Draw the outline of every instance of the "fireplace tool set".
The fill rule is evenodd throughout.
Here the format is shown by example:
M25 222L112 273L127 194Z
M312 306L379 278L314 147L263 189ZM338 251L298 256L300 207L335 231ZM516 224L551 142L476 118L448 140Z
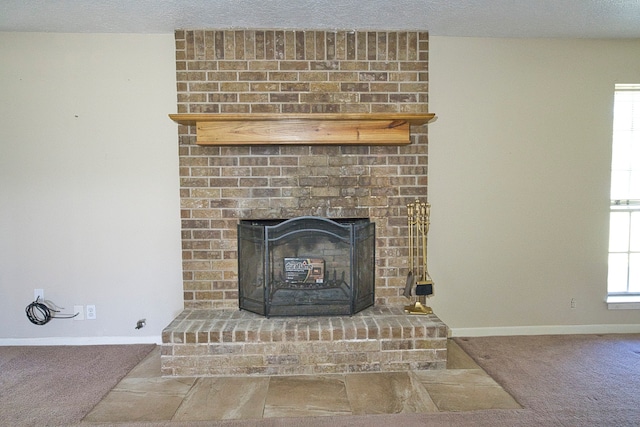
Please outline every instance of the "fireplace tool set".
M407 205L407 210L409 241L409 271L404 292L404 296L410 299L413 294L413 303L404 307L404 311L409 314L430 314L434 312L430 307L426 306L426 297L433 295L433 281L427 270L427 236L430 220L430 203L416 201Z

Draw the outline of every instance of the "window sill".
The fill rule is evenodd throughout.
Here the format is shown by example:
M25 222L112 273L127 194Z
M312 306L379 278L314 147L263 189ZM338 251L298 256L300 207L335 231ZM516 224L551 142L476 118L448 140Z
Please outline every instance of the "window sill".
M606 300L607 305L609 309L640 309L640 296L632 295L634 296L608 296Z

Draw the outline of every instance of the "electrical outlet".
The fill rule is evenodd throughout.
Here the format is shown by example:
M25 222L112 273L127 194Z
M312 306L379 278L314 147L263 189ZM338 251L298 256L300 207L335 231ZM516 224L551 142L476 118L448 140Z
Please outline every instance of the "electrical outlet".
M96 315L96 306L94 305L87 305L86 308L86 318L89 320L95 320L97 316Z
M44 300L44 290L42 289L34 289L34 301L39 300L37 299Z
M574 298L572 298L570 302L570 305L571 309L575 309L576 307L576 299Z
M84 307L81 305L76 305L73 310L73 314L78 314L74 317L72 318L75 320L83 320L85 319L84 312Z

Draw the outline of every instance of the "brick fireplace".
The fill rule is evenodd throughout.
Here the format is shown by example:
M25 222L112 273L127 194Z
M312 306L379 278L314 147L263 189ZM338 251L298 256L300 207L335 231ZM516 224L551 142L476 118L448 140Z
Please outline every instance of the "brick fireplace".
M415 352L413 364L406 362L403 367L443 367L447 326L431 315L417 321L401 312L408 300L402 295L408 271L408 254L406 204L427 196L427 126L411 126L411 145L309 145L197 146L195 126L179 125L179 144L183 261L184 311L163 333L163 374L168 375L305 372L315 368L294 369L275 342L302 339L334 340L348 336L363 340L402 339L403 343L386 344L388 350L429 350L421 360ZM180 30L175 32L178 103L177 113L428 113L428 32L244 30ZM303 216L331 218L367 218L376 224L375 261L375 310L390 317L381 323L362 318L362 332L352 320L308 319L300 326L288 321L275 321L268 326L262 318L254 331L245 325L254 315L238 311L237 224L244 219L287 219ZM228 346L237 343L245 347L254 339L271 343L271 360L283 359L266 367L266 349L257 350L241 365L222 371L213 370L203 361L187 360L194 352L204 358L241 351ZM346 362L353 369L378 370L388 359L373 360L370 355L362 368ZM320 371L341 370L325 360Z

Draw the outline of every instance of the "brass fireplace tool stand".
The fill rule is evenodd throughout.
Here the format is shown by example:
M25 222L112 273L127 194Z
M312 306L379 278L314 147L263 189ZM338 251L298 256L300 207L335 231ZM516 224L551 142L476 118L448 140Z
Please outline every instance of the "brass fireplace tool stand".
M404 297L411 298L412 293L414 296L414 302L410 305L404 307L404 311L409 314L430 314L434 312L430 307L426 306L426 297L433 295L433 281L427 270L427 236L430 220L430 203L416 201L407 205L408 230L409 234L409 271L404 292Z

